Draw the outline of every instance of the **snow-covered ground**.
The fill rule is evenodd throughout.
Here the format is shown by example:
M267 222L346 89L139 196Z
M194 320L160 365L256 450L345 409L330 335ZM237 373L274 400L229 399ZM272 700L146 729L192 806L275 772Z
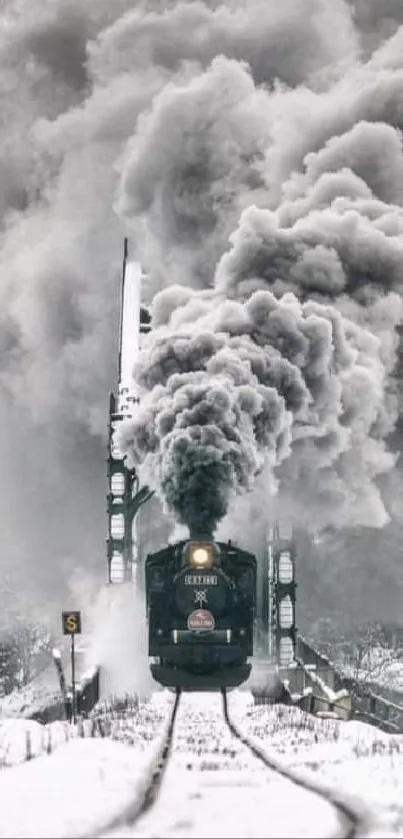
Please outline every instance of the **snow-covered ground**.
M10 720L0 725L0 742L3 725L10 737L16 765L0 772L0 837L67 837L96 834L139 793L147 777L147 767L152 764L159 746L169 705L172 701L171 695L157 693L147 705L140 706L134 715L115 715L103 721L110 730L110 736L105 738L79 737L79 727L69 726L65 723L43 726L24 720ZM24 737L28 729L39 752L42 748L42 756L21 765ZM53 740L55 749L51 754L46 754L46 738L40 738L39 731L53 732L59 726L60 736ZM84 727L84 733L89 733L91 726L89 721ZM66 742L65 733L68 728L71 737Z
M71 737L71 726L65 722L55 722L45 726L34 721L22 719L9 719L0 721L0 768L11 767L23 763L29 758L34 758L44 754L52 752L59 746L67 742Z
M368 813L370 822L380 825L380 833L372 834L386 837L403 836L403 735L388 735L373 727L357 721L343 722L331 719L321 720L307 715L296 708L252 706L242 709L234 705L234 717L242 729L249 737L272 753L281 755L289 767L309 772L310 778L313 774L340 794L355 798L361 803L363 811Z
M159 692L132 714L109 720L110 737L104 739L78 738L65 742L65 724L52 725L57 748L51 755L46 754L21 765L18 741L23 726L32 726L31 741L46 744L46 728L30 722L3 721L3 740L6 734L18 765L0 770L0 837L64 837L93 836L189 837L330 836L343 835L340 817L332 806L264 768L242 744L232 738L223 721L220 696L204 694L185 695L181 702L175 732L172 757L163 781L160 795L154 807L134 825L121 826L113 831L108 826L124 812L142 792L159 747L172 697L168 692ZM254 706L249 693L238 691L229 696L230 713L238 727L261 747L298 772L320 780L343 794L354 795L373 826L372 836L403 836L403 736L387 735L365 724L313 718L294 708Z

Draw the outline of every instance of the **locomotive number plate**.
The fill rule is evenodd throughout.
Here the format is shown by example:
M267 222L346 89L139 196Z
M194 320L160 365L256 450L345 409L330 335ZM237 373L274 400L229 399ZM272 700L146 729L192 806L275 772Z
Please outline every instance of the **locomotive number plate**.
M189 586L193 585L216 586L218 583L218 579L217 575L210 574L198 574L200 575L193 574L185 575L185 585Z

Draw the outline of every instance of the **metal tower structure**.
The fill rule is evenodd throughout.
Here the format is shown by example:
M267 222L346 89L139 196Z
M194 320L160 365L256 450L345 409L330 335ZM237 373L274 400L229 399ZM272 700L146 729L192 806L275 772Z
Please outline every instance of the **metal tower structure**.
M280 667L285 667L294 662L296 657L296 598L295 561L296 550L293 531L287 522L277 521L269 530L268 549L269 583L268 587L269 601L269 623L270 653Z
M138 403L138 397L132 375L132 370L140 348L141 334L150 331L150 317L147 309L141 306L141 270L139 264L128 261L128 240L125 238L121 287L118 369L118 396L111 392L109 403L108 451L107 468L108 485L107 502L108 528L107 546L108 583L117 583L134 581L138 578L135 516L140 508L154 493L147 487L140 487L138 476L135 470L126 465L126 456L116 447L115 432L121 423L132 417Z
M277 521L265 529L264 542L259 553L257 584L256 647L258 660L286 666L295 660L296 640L295 606L296 602L295 561L295 545L292 530L283 522Z

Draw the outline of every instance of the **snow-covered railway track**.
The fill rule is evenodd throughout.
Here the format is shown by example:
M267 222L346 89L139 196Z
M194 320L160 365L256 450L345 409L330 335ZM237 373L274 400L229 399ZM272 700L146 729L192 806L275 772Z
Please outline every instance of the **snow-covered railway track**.
M157 797L168 763L172 747L174 728L179 706L181 693L177 691L158 749L144 776L143 784L135 792L127 807L99 830L97 836L121 835L121 831L126 832L135 826L138 820L151 809ZM89 837L82 836L81 839L89 839Z
M136 817L144 814L151 808L158 794L164 773L166 769L171 752L175 723L180 701L180 691L177 690L166 733L159 755L152 772L149 778L149 782L145 790L140 809Z
M361 815L353 805L342 799L335 791L326 789L319 783L300 776L295 772L280 763L279 759L270 756L255 743L250 740L238 727L229 714L228 693L223 689L222 693L224 718L233 736L241 742L259 760L270 770L280 775L287 780L295 784L301 788L322 798L335 808L338 812L342 831L339 835L342 839L356 839L366 827Z
M169 839L186 835L192 839L215 837L220 839L248 837L255 839L262 837L285 837L291 835L303 837L351 837L364 836L361 819L353 807L349 807L335 795L323 793L320 784L298 779L290 768L282 766L280 756L268 756L244 734L231 719L226 695L214 694L193 695L186 693L177 698L166 730L169 734L152 772L148 772L143 794L121 817L97 834L104 838L140 837L147 839L162 837Z

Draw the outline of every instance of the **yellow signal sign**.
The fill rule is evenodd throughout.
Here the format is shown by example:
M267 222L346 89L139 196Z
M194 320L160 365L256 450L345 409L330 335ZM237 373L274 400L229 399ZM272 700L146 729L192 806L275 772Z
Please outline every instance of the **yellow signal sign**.
M62 613L62 618L63 634L70 635L81 634L81 615L80 611L66 611Z

